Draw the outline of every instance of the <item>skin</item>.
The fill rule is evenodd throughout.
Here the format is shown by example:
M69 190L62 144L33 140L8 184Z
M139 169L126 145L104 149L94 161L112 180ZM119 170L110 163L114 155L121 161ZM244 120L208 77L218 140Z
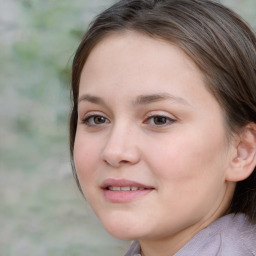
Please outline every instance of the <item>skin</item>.
M216 100L207 89L200 71L189 57L178 46L135 32L130 31L110 35L101 41L90 54L82 71L79 90L78 123L74 149L74 160L80 185L86 198L108 232L120 239L139 240L144 255L172 255L187 243L194 235L224 214L233 195L235 184L227 178L236 155L235 142L227 140L224 116L223 112ZM119 202L108 200L101 186L106 179L123 179L138 182L152 188L149 192L140 196ZM155 97L144 97L152 94Z

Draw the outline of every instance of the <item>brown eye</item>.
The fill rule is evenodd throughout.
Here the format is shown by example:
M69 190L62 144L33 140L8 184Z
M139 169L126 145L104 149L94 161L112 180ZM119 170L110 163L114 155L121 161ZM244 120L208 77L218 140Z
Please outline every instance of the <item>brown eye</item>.
M101 116L96 116L92 118L94 119L93 120L94 124L101 124L106 122L106 118L105 118Z
M148 118L145 122L153 126L164 126L169 125L175 122L175 120L169 117L158 115L157 116L153 116Z
M109 120L106 118L102 116L94 115L92 116L86 117L82 122L89 126L94 126L101 125L107 123L109 123Z
M158 117L153 117L153 121L155 125L163 125L167 123L168 119L166 117L160 116L156 116Z

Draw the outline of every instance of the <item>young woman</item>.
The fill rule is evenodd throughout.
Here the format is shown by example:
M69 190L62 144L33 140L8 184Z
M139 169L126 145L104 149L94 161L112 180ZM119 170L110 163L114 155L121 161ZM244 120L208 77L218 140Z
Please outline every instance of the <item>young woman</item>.
M256 255L256 45L255 33L235 13L218 3L206 0L122 0L99 15L94 21L85 35L74 57L72 83L73 107L70 122L70 148L75 177L82 192L108 232L117 238L135 241L126 255L158 256L211 255L234 256Z

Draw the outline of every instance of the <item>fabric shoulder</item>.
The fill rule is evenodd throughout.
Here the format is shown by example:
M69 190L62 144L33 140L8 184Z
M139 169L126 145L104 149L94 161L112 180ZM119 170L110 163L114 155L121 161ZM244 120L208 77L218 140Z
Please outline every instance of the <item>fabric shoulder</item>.
M184 256L188 255L193 256L230 256L228 255L237 256L256 256L256 225L250 223L246 216L243 214L229 214L219 219L206 228L201 231L195 236L182 248L174 256Z
M129 249L125 255L123 256L141 256L140 251L140 245L138 241L133 241Z
M240 227L240 237L241 241L247 249L251 252L253 256L256 256L256 224L251 223L246 217L241 214L242 215L238 217L243 219L241 220L242 224Z

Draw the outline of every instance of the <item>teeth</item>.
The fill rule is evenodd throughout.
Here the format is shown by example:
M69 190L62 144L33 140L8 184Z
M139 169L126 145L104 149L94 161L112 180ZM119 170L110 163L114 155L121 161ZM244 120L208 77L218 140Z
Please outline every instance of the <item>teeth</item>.
M120 187L121 191L130 191L130 187L121 187L121 189Z
M116 191L120 191L122 189L119 187L109 187L109 190Z
M140 190L144 190L144 188L139 188L134 186L130 187L129 186L127 187L108 187L109 190L114 191L133 191Z

